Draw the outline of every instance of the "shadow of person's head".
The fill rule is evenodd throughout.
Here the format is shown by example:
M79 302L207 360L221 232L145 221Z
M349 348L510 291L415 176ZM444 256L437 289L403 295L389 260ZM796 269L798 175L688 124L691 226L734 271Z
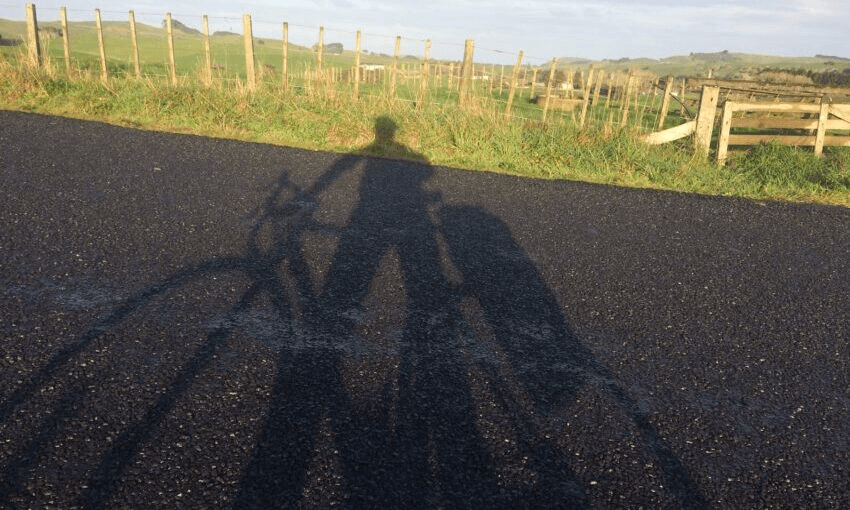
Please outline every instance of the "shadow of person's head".
M394 140L395 134L398 129L396 122L387 116L381 115L376 118L374 127L375 135L375 141L379 143L384 142L393 142Z
M372 143L362 149L361 154L378 156L424 163L428 163L427 158L423 155L416 152L396 140L396 134L400 128L397 122L387 115L383 114L376 117L374 123L375 138Z

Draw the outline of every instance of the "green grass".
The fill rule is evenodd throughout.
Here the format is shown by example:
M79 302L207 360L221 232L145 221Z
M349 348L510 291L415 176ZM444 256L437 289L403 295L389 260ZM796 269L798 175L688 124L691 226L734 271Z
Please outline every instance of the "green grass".
M397 140L410 150L425 156L433 164L550 179L564 179L758 199L803 201L850 206L850 149L830 149L824 158L816 158L811 151L768 144L734 155L726 168L696 157L688 139L653 148L638 141L634 125L657 123L652 104L643 114L631 112L632 124L624 129L604 126L610 111L618 121L621 111L600 105L589 110L587 130L578 130L573 114L553 112L547 122L541 122L540 107L523 96L514 101L515 120L504 121L502 114L507 91L480 89L467 108L457 108L457 92L447 88L431 88L426 104L416 104L417 83L398 80L398 99L388 100L382 84L363 84L361 100L353 99L350 85L324 83L307 88L305 83L281 92L278 80L263 80L258 91L248 92L242 80L216 80L211 88L201 85L196 74L184 74L175 87L157 72L138 80L118 74L105 85L100 82L98 66L67 79L62 62L51 56L45 69L31 70L8 52L0 56L0 99L5 108L103 121L137 128L197 134L329 151L363 153L374 139L373 124L379 116L390 116L400 127ZM236 56L232 68L238 67L241 38L231 38L239 41L231 46ZM127 70L127 64L112 59L110 68ZM77 43L81 48L92 43L80 35ZM270 47L262 58L277 58ZM381 156L405 157L405 151ZM641 101L655 102L661 99L649 96ZM147 66L160 65L149 60Z
M615 60L559 59L558 69L586 69L590 64L611 72L627 72L633 69L647 70L660 76L690 77L705 76L710 70L715 77L733 79L743 78L762 69L810 70L819 72L842 69L850 64L841 61L833 62L826 58L735 53L729 53L719 58L697 54L672 56L660 59L638 58ZM167 61L165 32L163 28L137 23L141 57L144 65L161 66ZM74 58L84 61L98 57L98 52L94 21L70 23L70 36ZM200 36L175 30L178 73L191 74L200 61L202 53L202 40ZM212 38L216 62L225 66L235 74L245 73L242 59L242 38L234 36L217 36ZM104 21L105 46L110 59L130 63L128 22ZM255 48L261 61L280 66L281 40L256 38ZM0 19L0 33L7 39L25 37L25 22ZM300 70L303 63L311 63L315 55L307 48L290 44L293 69ZM326 66L349 67L353 61L353 52L347 51L341 57L326 56ZM370 54L363 59L373 63L388 63L391 57ZM54 41L50 50L53 58L60 58L62 53L61 41ZM57 21L40 22L40 26L60 27ZM505 72L508 77L513 66L505 65ZM417 62L415 58L404 58L403 62ZM0 53L9 51L8 47L0 47Z
M850 190L850 152L845 148L826 148L826 157L820 158L813 157L811 152L798 148L781 145L775 142L771 142L758 145L743 153L738 154L730 163L730 168L761 187L761 191L768 195L786 190L794 190L802 196L819 193L825 190Z
M144 75L164 76L167 72L168 58L168 45L165 29L137 23L137 34L141 67ZM121 75L134 72L128 23L108 21L103 23L104 44L110 71L114 74ZM99 45L94 22L72 22L69 29L70 50L75 67L98 70L100 65ZM212 62L214 66L221 66L220 74L228 78L245 78L245 54L243 38L234 36L211 36ZM195 76L199 74L204 54L203 37L174 30L175 64L178 75ZM282 62L282 44L280 40L255 38L255 54L258 64L268 64L280 69ZM314 51L291 43L288 47L288 66L292 72L302 72L306 67L314 68L316 59ZM23 22L0 20L0 33L6 39L25 38L25 26ZM64 62L63 43L61 39L42 40L43 53L55 62ZM349 68L353 62L353 54L349 52L343 55L324 55L323 68ZM0 54L15 54L22 50L24 46L16 47L0 46ZM58 22L40 23L40 27L59 27Z

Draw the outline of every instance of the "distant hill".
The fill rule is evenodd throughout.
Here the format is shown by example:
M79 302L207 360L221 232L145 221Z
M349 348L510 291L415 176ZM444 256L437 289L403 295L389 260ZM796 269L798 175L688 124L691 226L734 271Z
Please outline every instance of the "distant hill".
M724 50L720 52L708 53L692 53L689 55L691 58L705 60L711 62L732 61L738 58L736 55L731 53L727 50Z
M585 65L589 64L592 61L586 58L576 57L561 57L557 59L557 63L558 67L567 67Z
M712 77L720 79L741 79L745 80L762 79L767 72L780 73L786 70L789 75L804 77L815 83L845 83L847 76L844 68L850 68L850 58L840 56L821 54L803 57L791 57L742 53L724 50L715 52L695 52L685 55L675 55L663 58L615 58L596 60L573 56L557 58L559 70L577 70L586 69L592 64L595 68L610 71L622 71L635 70L651 72L658 76L691 77ZM0 19L0 32L2 39L0 50L7 52L11 51L5 45L17 44L26 37L25 22ZM124 37L127 32L127 21L107 21L103 23L105 33L118 37ZM93 33L94 21L70 22L71 41L76 41L74 33ZM138 36L163 37L163 30L159 27L137 23ZM172 20L175 31L189 38L202 36L201 32L176 20ZM213 36L243 37L242 34L225 31L216 31ZM58 21L40 22L39 27L59 27ZM268 44L280 43L280 39L262 38ZM540 68L548 68L548 61L536 66ZM375 55L389 60L389 55ZM303 47L290 44L294 49ZM486 65L490 62L478 62Z
M178 30L188 34L201 36L202 34L199 30L189 27L175 19L172 19L172 26L174 30ZM166 28L167 24L167 20L163 19L162 24L162 28Z
M837 56L825 55L816 55L816 58L821 58L825 60L837 61L850 62L850 58L841 57Z
M612 71L642 70L651 72L659 76L671 75L675 77L707 77L710 73L713 77L723 79L753 79L762 72L783 70L798 75L823 75L833 77L838 74L842 74L850 58L839 57L827 55L817 55L810 57L789 57L732 52L724 50L717 52L696 52L685 55L670 56L661 59L645 58L625 58L582 61L574 57L567 57L562 60L570 63L563 66L581 69L585 69L590 65Z

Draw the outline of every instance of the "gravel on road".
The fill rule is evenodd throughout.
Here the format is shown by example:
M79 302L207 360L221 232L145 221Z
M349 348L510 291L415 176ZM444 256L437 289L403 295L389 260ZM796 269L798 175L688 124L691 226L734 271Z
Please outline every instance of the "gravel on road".
M616 508L850 508L850 210L837 207L753 201L462 171L416 162L333 154L193 136L148 132L48 116L0 110L0 508L12 508Z

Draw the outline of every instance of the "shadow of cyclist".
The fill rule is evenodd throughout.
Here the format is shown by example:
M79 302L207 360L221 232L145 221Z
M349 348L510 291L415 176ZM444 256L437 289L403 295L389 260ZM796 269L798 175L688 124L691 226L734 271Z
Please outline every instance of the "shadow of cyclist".
M329 452L317 452L323 436L332 432L335 461L328 457L319 464L338 464L336 473L351 504L386 507L434 506L465 501L469 488L498 490L494 475L487 469L486 448L475 427L474 413L461 361L456 353L457 319L451 311L452 291L443 273L435 228L427 209L440 198L422 187L433 171L424 157L395 140L396 124L387 117L379 117L375 124L375 141L360 152L404 158L408 161L342 156L326 174L333 175L361 170L358 201L338 239L333 257L319 286L322 290L303 307L305 320L320 346L286 360L282 354L272 405L261 438L248 467L237 506L268 507L302 498L318 459ZM321 265L321 261L307 260L297 265L305 269ZM371 400L364 404L357 393L371 391Z
M395 140L396 124L385 116L376 120L374 142L360 152L405 158L407 162L345 155L326 171L324 189L341 175L359 172L358 199L338 237L329 262L303 253L305 237L289 237L287 257L295 273L316 275L316 280L299 282L303 319L309 331L310 349L282 350L271 404L261 436L246 471L235 507L267 508L301 503L322 505L341 500L355 507L465 507L475 500L482 506L589 506L586 489L573 471L569 451L576 445L565 445L557 429L546 428L546 415L573 404L582 385L600 385L642 433L649 455L660 459L665 477L686 508L702 504L681 464L608 373L572 333L552 293L502 221L477 207L444 205L440 194L425 189L434 171L425 158Z
M245 276L247 290L236 294L223 317L210 322L212 332L140 418L124 426L95 467L78 507L106 508L138 452L146 446L236 331L261 319L271 332L242 331L244 337L271 343L280 351L268 409L250 409L262 421L233 508L272 508L347 503L354 507L456 507L589 506L586 489L572 470L569 446L548 440L536 417L573 404L580 385L596 384L613 396L617 408L642 431L645 449L661 461L668 488L686 495L693 487L673 453L586 348L575 338L547 284L501 220L476 206L444 204L441 195L426 189L435 172L425 158L395 140L396 124L384 116L376 121L376 139L361 152L406 158L407 162L345 154L302 189L283 174L269 197L258 206L243 255L206 260L147 287L117 307L46 366L6 405L6 417L43 383L60 376L62 366L79 351L156 301L196 280L207 280L232 272ZM32 452L44 450L62 429L56 421L24 448ZM333 239L330 255L310 251L307 243L316 232ZM321 220L327 212L346 212L336 228ZM55 407L63 415L77 405L71 393ZM12 463L15 476L26 482L27 461ZM681 497L682 506L699 506L699 498ZM213 292L207 305L221 304L222 296Z

